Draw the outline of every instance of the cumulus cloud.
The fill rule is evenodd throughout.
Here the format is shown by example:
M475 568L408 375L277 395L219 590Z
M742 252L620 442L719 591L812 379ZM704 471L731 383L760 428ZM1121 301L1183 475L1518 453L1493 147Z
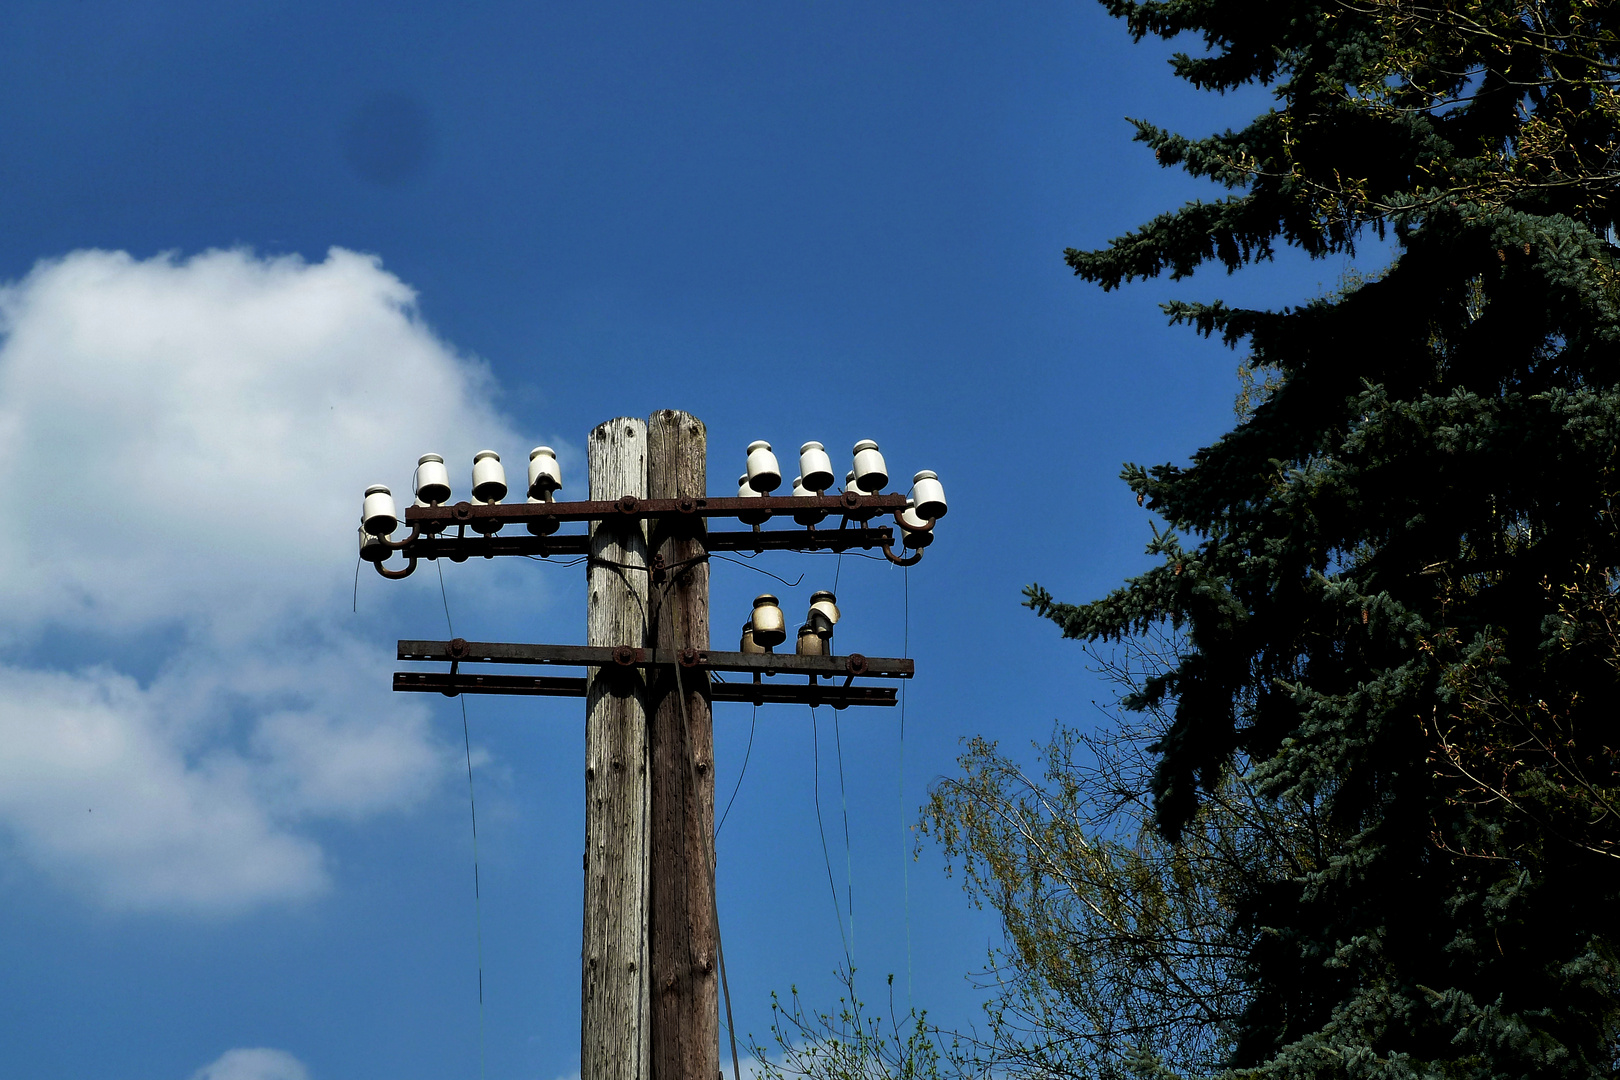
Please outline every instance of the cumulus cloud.
M190 1080L309 1080L310 1075L306 1067L294 1056L284 1051L267 1048L240 1048L227 1051L219 1058L195 1072Z
M8 646L9 666L0 666L0 829L33 864L111 907L224 910L314 895L329 883L321 848L304 830L313 819L355 820L411 806L443 778L448 752L431 737L423 703L390 699L388 649L356 638L336 613L347 613L359 495L365 483L393 479L398 492L422 449L469 461L475 445L522 446L493 406L488 372L435 336L416 313L414 292L372 258L334 248L321 263L227 251L140 261L120 252L83 251L38 265L26 278L0 287L0 453L13 520L0 536L0 643Z

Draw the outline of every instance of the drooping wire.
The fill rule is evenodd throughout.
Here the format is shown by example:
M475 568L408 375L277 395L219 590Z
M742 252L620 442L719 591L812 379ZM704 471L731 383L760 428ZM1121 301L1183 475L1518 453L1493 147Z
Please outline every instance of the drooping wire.
M911 921L909 903L909 865L912 857L907 820L904 779L906 695L908 680L902 680L900 691L900 713L899 726L900 744L897 801L902 844L903 904L906 939L908 1008L913 1006L913 975ZM903 657L909 659L909 567L903 567Z
M802 574L795 580L790 582L780 576L744 561L717 554L710 553L707 557L711 560L719 560L734 563L773 578L790 588L797 587L803 580Z
M470 751L470 736L465 695L459 695L461 703L469 789L469 801L472 826L475 896L475 923L478 975L479 1023L479 1049L480 1079L485 1075L485 1031L481 917L481 889L479 869L478 836L476 826L476 807Z
M707 876L711 887L709 891L715 939L717 965L719 970L726 1013L726 1026L733 1060L734 1080L741 1080L739 1058L735 1036L735 1029L721 937L718 909L718 881L711 853L715 838L713 834L700 845ZM677 700L682 726L683 741L687 747L691 747L691 731L687 711L681 665L674 665ZM675 616L672 620L673 640L678 643L681 639L678 608L670 605ZM664 588L668 589L678 579L672 575ZM695 776L692 781L695 788L697 784Z
M476 806L470 748L470 732L465 695L458 695L460 699L469 790L469 803L472 831L475 895L475 923L478 995L479 1007L478 1030L478 1043L481 1080L485 1074L485 1027L481 916L481 886L479 864L478 837L476 825ZM449 609L441 562L435 561L441 587L441 599L451 637L455 636Z
M545 556L523 555L522 557L530 560L564 568L571 568L589 560L589 556L580 556L564 561L557 561Z
M442 567L443 563L435 559L434 563L438 573L439 581L441 588L441 597L447 622L447 626L453 639L455 635L448 606Z
M718 822L715 829L716 835L719 833L739 792L751 755L751 749L757 724L758 704L753 707L749 738L744 758L734 789Z
M851 970L854 966L850 943L845 932L843 917L838 900L835 881L830 862L830 855L825 836L825 832L819 798L819 739L816 707L811 707L813 747L813 798L826 871L842 946L846 956L846 963Z
M356 566L354 577L352 612L357 613L358 580L360 573L362 559L358 556Z
M839 556L845 555L882 562L888 561L884 555L876 555L851 549L838 550L828 549L815 549L795 552L799 555L824 556L828 555ZM735 554L745 560L755 560L762 552L758 552L751 554L741 550L736 550Z
M835 709L833 716L835 729L835 745L838 769L841 807L846 853L846 896L849 924L849 946L852 980L854 970L853 955L855 951L855 923L853 909L852 845L850 837L846 790L841 748L841 737L838 713Z

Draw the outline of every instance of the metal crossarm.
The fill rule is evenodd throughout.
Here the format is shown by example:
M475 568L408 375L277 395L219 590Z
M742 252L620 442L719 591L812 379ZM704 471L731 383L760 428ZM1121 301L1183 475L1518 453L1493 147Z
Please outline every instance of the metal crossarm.
M903 494L859 495L852 493L822 496L690 497L675 499L649 499L627 495L618 499L571 502L474 504L466 501L440 506L408 506L404 521L411 526L448 526L484 521L518 524L548 521L561 522L594 521L617 517L644 518L687 516L734 518L768 512L783 514L819 510L831 515L865 516L903 511L907 503Z
M406 558L463 560L476 557L519 556L581 556L589 552L589 537L585 532L537 536L520 533L483 535L416 535L397 548ZM867 549L891 547L895 541L892 526L820 529L789 529L712 532L705 537L709 552L782 550L809 551L821 550L839 552L855 548Z
M462 693L586 697L587 681L584 677L476 674L459 670L462 663L550 665L607 668L645 668L677 665L692 672L730 672L753 675L751 683L709 681L712 701L825 705L840 709L851 705L893 706L897 701L894 687L854 685L855 678L912 678L915 662L905 658L871 658L855 652L844 656L807 656L695 650L668 651L646 648L477 642L455 639L448 641L399 640L397 657L403 661L450 663L450 672L399 672L394 675L393 690L408 692L438 692L451 697ZM765 681L779 675L807 677L805 682ZM842 684L824 683L819 679L843 680Z
M395 672L393 690L398 691L435 692L451 696L462 694L486 694L535 696L586 697L587 681L582 677L484 675L460 673ZM761 682L728 683L710 682L711 700L761 704L791 704L826 705L839 709L853 705L876 706L894 706L897 700L895 687Z
M759 674L769 676L779 674L813 675L826 678L861 677L910 678L914 675L914 661L904 658L874 658L855 653L844 656L812 656L692 650L676 653L622 646L614 647L478 642L455 639L448 641L399 640L397 658L403 661L591 666L658 666L678 664L687 669Z

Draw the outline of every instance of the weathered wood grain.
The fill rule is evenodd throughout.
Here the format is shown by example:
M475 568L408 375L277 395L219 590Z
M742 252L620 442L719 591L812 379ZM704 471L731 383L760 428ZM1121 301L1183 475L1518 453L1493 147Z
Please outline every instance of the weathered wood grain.
M655 669L650 692L651 811L649 829L651 855L652 1077L656 1080L709 1080L719 1073L718 961L714 922L713 780L711 702L707 672ZM653 523L650 547L666 569L665 580L651 586L651 624L658 650L708 649L709 565L705 557L704 519L695 515L663 517ZM648 496L657 500L705 495L706 430L700 421L685 412L663 409L649 418Z
M647 730L647 690L641 669L612 665L588 670L586 738L586 834L582 976L581 1080L651 1080L649 1004L647 829L650 803ZM648 647L648 586L646 529L640 521L607 519L592 525L588 574L587 645ZM619 417L591 431L588 447L590 497L595 501L647 496L647 427L641 419Z

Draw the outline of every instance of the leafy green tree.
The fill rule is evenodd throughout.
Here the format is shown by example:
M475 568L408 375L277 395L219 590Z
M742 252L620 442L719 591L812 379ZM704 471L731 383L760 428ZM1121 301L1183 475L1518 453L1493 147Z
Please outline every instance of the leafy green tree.
M1105 0L1136 37L1198 35L1206 49L1174 59L1174 72L1203 90L1269 86L1275 104L1244 129L1190 139L1138 121L1136 134L1162 162L1224 186L1229 194L1164 214L1100 250L1067 252L1074 273L1105 288L1215 263L1231 272L1289 246L1314 257L1353 252L1371 236L1393 243L1393 262L1343 293L1273 312L1209 303L1167 304L1170 319L1247 349L1250 368L1272 375L1234 430L1181 466L1127 467L1127 485L1162 522L1148 549L1163 562L1102 600L1071 605L1032 585L1027 602L1074 639L1121 642L1168 625L1184 636L1179 652L1125 703L1170 717L1154 746L1153 819L1168 856L1201 836L1208 807L1244 784L1261 806L1313 808L1321 855L1290 868L1269 848L1215 908L1235 987L1221 993L1219 1063L1169 1054L1170 1066L1200 1073L1221 1065L1252 1076L1504 1077L1614 1075L1620 1031L1620 970L1616 970L1620 696L1611 628L1620 551L1620 328L1615 229L1620 210L1620 5L1610 0L1331 0Z
M887 977L888 1008L874 1013L856 994L853 968L838 972L847 996L841 997L836 1012L823 1012L805 1005L794 987L789 1004L784 1006L774 992L772 998L771 1047L764 1046L750 1036L749 1047L758 1075L770 1080L804 1076L818 1080L935 1080L950 1075L947 1056L955 1049L927 1024L926 1014L913 1009L900 1015L894 1002L894 976Z
M1233 1049L1233 1036L1244 1005L1244 941L1232 928L1243 897L1266 883L1309 873L1321 863L1323 829L1313 806L1262 798L1235 773L1206 798L1173 844L1151 827L1152 746L1173 720L1160 701L1133 715L1109 709L1109 720L1087 734L1062 726L1042 752L1044 771L1031 775L989 741L973 738L961 760L963 775L934 785L923 826L941 845L976 903L992 905L1004 919L1005 943L993 953L983 986L991 990L988 1033L959 1047L954 1063L971 1072L1063 1078L1205 1075L1218 1071ZM1174 662L1182 643L1176 637L1147 634L1132 639L1101 661L1100 669L1126 696L1139 693L1145 680Z

